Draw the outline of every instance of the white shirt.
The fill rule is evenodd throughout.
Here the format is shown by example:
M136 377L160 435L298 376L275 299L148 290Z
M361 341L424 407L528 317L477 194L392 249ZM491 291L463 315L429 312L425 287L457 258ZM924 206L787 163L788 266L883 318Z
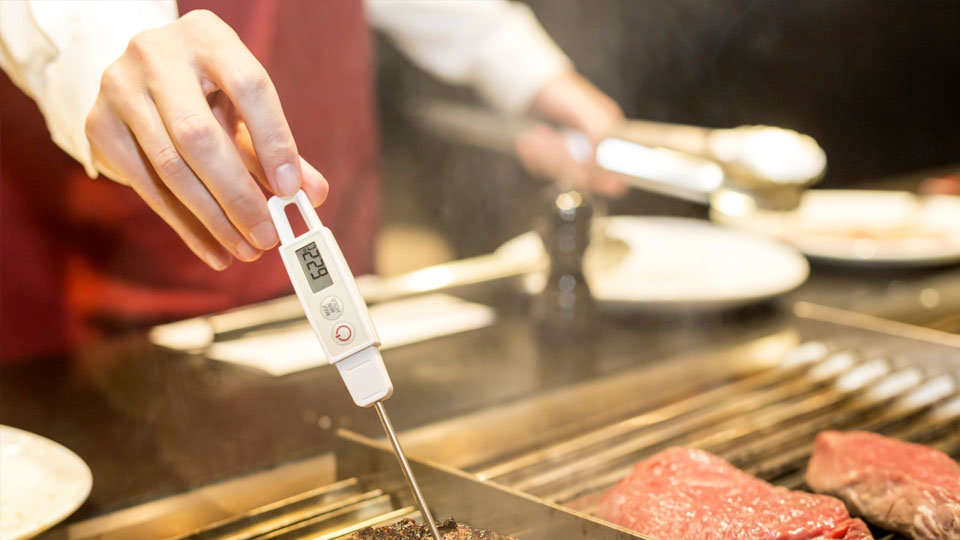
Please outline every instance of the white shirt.
M0 0L0 65L16 85L38 103L55 144L83 164L91 178L98 175L84 131L85 120L96 99L103 70L122 54L131 38L142 31L172 23L178 16L176 0L138 0L116 1L80 0ZM527 6L505 0L365 0L370 22L385 33L403 52L426 71L446 82L472 86L493 105L510 113L524 110L544 84L571 66L568 59L543 30Z

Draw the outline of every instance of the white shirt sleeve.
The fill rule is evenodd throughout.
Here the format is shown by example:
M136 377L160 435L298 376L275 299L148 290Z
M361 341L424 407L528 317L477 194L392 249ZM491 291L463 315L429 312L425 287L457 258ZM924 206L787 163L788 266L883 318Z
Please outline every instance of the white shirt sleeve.
M0 65L14 83L38 104L54 142L83 165L91 177L98 175L84 130L85 119L97 98L102 71L122 54L131 38L142 31L172 22L177 18L176 0L133 0L110 2L83 0L0 0Z
M422 68L440 79L450 83L472 85L481 96L503 111L514 112L524 111L545 83L571 67L570 61L545 32L527 6L504 0L365 0L371 24L381 30L407 55Z

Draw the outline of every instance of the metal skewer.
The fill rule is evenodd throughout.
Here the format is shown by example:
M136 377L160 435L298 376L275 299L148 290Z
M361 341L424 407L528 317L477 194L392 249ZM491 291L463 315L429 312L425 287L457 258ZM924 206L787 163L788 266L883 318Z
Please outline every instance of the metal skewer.
M403 451L393 426L381 401L377 401L374 405L381 423L390 441L400 465L402 473L413 495L423 517L432 535L435 540L443 540L421 492L418 484Z

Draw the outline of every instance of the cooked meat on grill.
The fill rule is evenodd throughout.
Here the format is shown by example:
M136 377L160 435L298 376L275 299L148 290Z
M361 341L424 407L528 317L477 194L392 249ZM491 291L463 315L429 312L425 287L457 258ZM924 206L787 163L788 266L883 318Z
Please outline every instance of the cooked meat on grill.
M871 522L890 530L899 532L917 539L960 539L960 466L946 454L931 448L865 432L846 433L828 431L819 434L815 442L813 454L806 472L806 482L815 491L835 495L844 500L853 511Z
M417 523L411 519L405 519L393 525L382 527L368 527L354 534L352 540L434 540L429 529L425 524ZM438 524L443 540L515 540L514 538L485 530L468 526L457 522L452 517Z
M873 539L868 529L861 520L852 518L839 500L828 496L811 494L774 486L739 470L720 458L704 451L677 447L665 450L635 465L632 472L601 498L597 514L601 518L660 540L759 539L833 539L856 540Z

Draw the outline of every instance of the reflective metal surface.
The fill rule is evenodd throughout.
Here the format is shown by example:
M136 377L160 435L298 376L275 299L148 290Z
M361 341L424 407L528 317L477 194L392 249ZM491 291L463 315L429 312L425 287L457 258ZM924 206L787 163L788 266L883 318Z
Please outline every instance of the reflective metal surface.
M465 523L516 537L523 540L589 539L596 540L622 540L645 537L637 534L507 488L479 480L466 473L434 463L411 459L411 466L421 480L423 490L438 515L450 515ZM363 436L343 431L338 434L337 451L337 477L353 477L387 486L402 482L393 463L394 458L389 448Z
M395 511L390 502L390 497L381 490L364 490L356 479L351 478L284 499L208 526L179 537L184 539L201 540L226 538L243 539L273 535L279 531L297 529L302 531L308 522L312 530L325 529L329 532L340 531L353 525Z
M626 182L634 187L704 204L711 204L712 195L723 187L740 191L753 198L757 206L777 210L793 208L798 203L800 191L819 181L825 173L826 159L823 149L810 137L791 130L768 126L742 126L730 129L718 129L629 119L596 146L596 162L600 167L623 175ZM513 154L516 138L537 124L533 119L505 117L481 108L436 100L418 100L411 107L411 116L428 128L453 139L478 147ZM589 156L589 150L581 134L567 131L568 145L573 156Z

